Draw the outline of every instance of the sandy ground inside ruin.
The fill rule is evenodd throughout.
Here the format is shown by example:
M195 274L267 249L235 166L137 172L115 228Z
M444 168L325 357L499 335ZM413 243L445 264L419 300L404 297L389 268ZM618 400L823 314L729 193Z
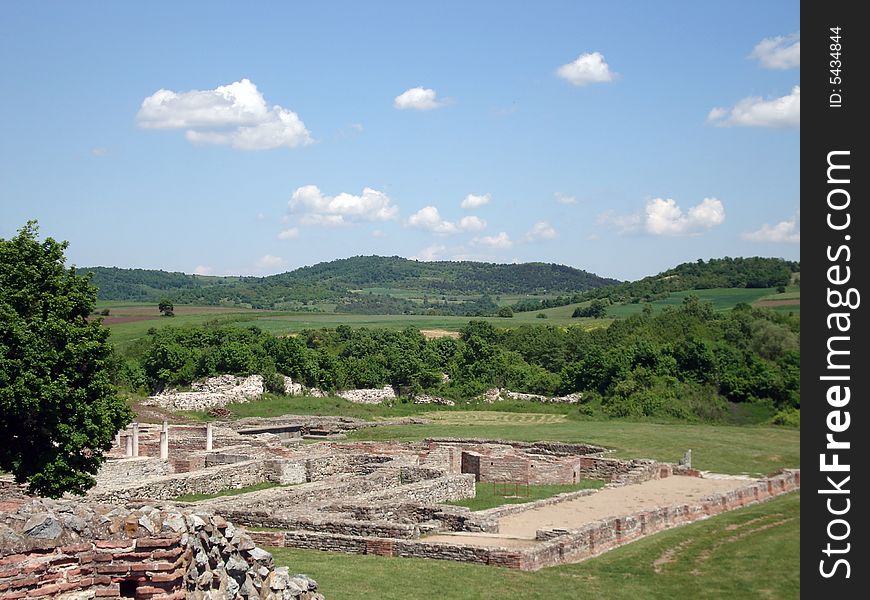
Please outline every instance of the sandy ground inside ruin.
M696 501L710 494L731 490L747 485L748 479L711 479L692 477L675 476L617 488L607 488L588 496L508 515L499 520L499 534L440 534L424 538L428 542L444 542L474 545L508 547L525 547L534 544L535 532L542 529L577 529L587 524L604 518L625 515L662 506L678 505L691 501Z

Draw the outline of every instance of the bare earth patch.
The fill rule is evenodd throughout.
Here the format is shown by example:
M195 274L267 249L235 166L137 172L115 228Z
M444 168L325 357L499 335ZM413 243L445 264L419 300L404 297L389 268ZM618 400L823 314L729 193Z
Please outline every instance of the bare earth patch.
M783 306L796 305L800 305L800 298L794 298L792 299L777 299L761 300L754 303L753 306L762 308L765 307Z
M485 546L520 547L528 545L535 537L537 530L556 529L576 529L598 520L653 509L657 507L681 504L699 500L713 493L729 491L746 485L748 479L710 479L694 477L673 476L629 486L603 489L591 495L504 516L499 521L499 534L470 534L458 535L442 534L429 537L426 541L460 543Z
M447 337L457 339L460 337L460 333L456 331L451 331L440 329L421 329L420 331L422 335L428 339Z

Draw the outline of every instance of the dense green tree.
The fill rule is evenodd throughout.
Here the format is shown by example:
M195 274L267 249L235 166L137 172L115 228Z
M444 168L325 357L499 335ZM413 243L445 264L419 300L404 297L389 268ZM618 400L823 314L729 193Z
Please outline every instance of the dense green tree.
M118 396L111 382L112 350L108 342L109 330L88 318L96 303L96 289L89 284L89 277L76 275L75 270L64 268L66 244L48 238L40 242L36 222L30 222L9 240L0 239L0 441L0 468L12 472L18 482L27 482L31 492L55 498L66 492L81 494L96 483L93 477L111 446L115 432L130 422L132 414L125 401Z
M174 316L174 306L171 300L167 299L162 299L159 304L158 307L159 312L161 312L163 316L169 317Z

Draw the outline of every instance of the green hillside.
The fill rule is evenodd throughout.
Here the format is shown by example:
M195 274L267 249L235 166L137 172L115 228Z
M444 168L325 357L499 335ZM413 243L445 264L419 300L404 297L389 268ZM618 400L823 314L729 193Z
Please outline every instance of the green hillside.
M619 282L568 266L542 263L504 264L473 262L421 262L398 257L358 256L300 268L290 272L266 277L209 277L153 270L95 267L78 269L81 273L94 272L93 282L99 289L99 300L156 301L165 296L180 304L219 305L237 305L270 309L297 309L311 304L328 302L337 305L337 312L368 314L485 314L498 308L488 295L572 294ZM397 290L401 294L375 293L375 289ZM407 291L416 292L420 299L409 298Z

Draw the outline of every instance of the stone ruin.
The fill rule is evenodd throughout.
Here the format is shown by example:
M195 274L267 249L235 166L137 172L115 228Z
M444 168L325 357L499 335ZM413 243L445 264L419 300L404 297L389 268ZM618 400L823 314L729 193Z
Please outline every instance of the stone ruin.
M78 600L124 598L143 600L242 598L269 600L322 600L315 581L303 575L291 576L286 567L276 568L271 554L257 547L248 534L220 516L206 511L181 509L157 503L142 503L119 506L68 500L55 501L25 497L16 486L5 485L0 503L0 598L7 600L50 597Z
M275 567L268 554L254 544L388 556L452 560L530 570L584 559L651 533L765 500L800 487L800 471L786 471L760 479L706 476L689 466L648 460L613 458L606 449L589 444L441 438L412 442L342 442L345 432L378 424L345 417L286 416L275 419L247 419L203 425L137 425L122 433L84 502L63 501L54 504L39 500L0 505L0 566L24 561L39 576L20 577L18 569L0 569L0 597L24 588L25 596L45 587L47 596L65 589L81 598L100 596L148 598L218 598L230 593L262 598L319 598L314 582ZM570 484L590 479L605 482L600 490L585 489L525 504L510 504L479 512L445 503L474 497L477 483ZM610 509L612 500L630 485L632 497L645 494L653 500L629 509ZM605 507L593 521L580 519L596 502ZM563 521L536 516L555 509ZM693 490L690 501L678 491L688 486ZM267 489L243 491L256 484L270 484ZM213 495L201 500L182 498L194 494ZM215 496L235 488L241 494ZM90 567L90 552L101 555Z
M185 410L198 411L222 407L232 403L242 403L257 399L265 392L264 382L262 376L239 377L231 375L221 375L193 382L189 391L170 389L149 397L143 401L143 405L157 406L171 410ZM490 403L506 400L519 400L548 403L559 403L578 404L582 399L580 392L563 396L548 396L516 392L500 388L493 388L485 392L482 397L485 402ZM379 404L397 399L399 395L392 386L388 385L381 388L368 388L336 391L334 395L353 403L362 404ZM286 376L284 376L284 394L292 396L326 397L331 394L317 388L308 388ZM452 400L426 394L415 394L410 397L415 404L433 404L451 406L455 404Z

